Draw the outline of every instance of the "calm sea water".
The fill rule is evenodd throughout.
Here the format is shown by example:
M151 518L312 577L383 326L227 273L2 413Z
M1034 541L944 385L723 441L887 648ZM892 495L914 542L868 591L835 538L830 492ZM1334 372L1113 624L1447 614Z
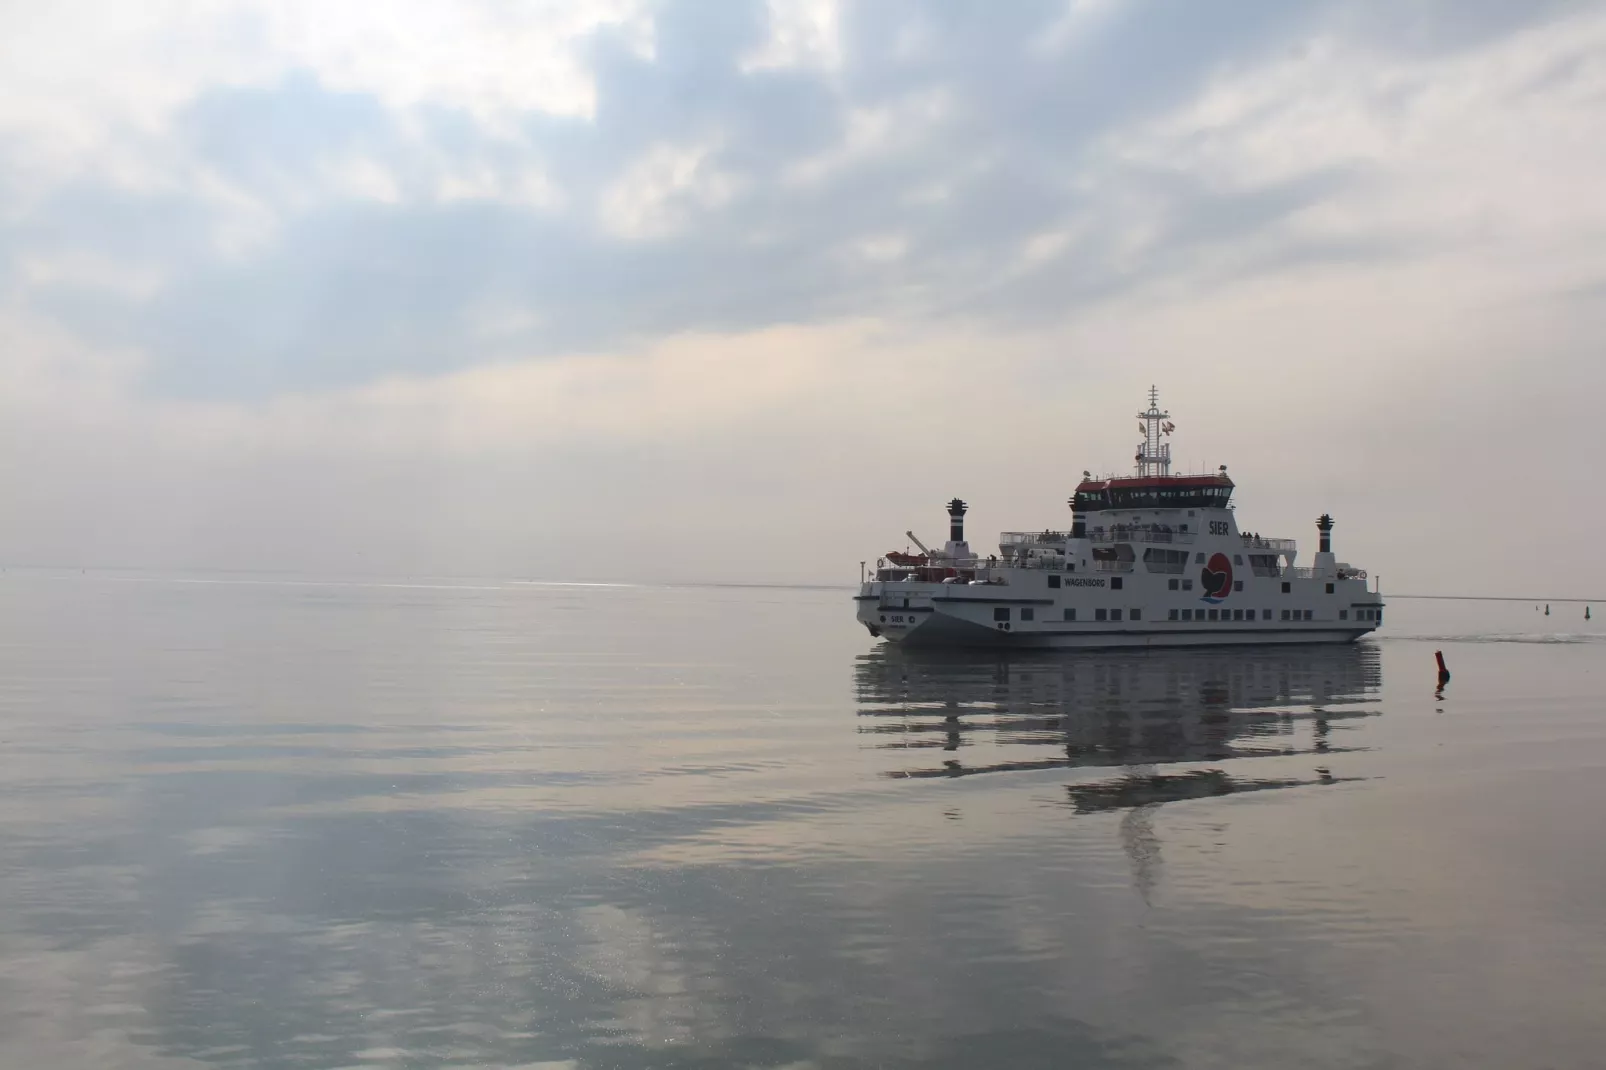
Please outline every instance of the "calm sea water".
M1348 649L1155 654L907 655L873 644L854 622L848 590L561 586L502 581L362 582L10 571L0 576L0 1065L7 1067L413 1066L658 1067L1599 1067L1606 1061L1606 631L1578 605L1394 600L1381 637ZM1433 650L1444 650L1455 678L1435 695Z

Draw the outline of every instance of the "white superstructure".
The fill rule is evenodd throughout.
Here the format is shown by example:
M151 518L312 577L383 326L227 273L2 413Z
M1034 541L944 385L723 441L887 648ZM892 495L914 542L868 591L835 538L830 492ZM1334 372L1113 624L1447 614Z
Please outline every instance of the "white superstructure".
M1230 499L1234 485L1225 470L1191 475L1171 475L1169 437L1175 427L1151 388L1149 408L1138 416L1143 437L1135 455L1136 475L1095 479L1086 471L1072 498L1070 531L1004 532L998 554L979 557L971 551L962 531L967 504L957 498L949 503L950 537L941 551L929 550L909 533L921 554L889 553L863 582L856 598L858 618L874 636L912 644L1091 648L1241 644L1349 642L1381 625L1383 602L1363 571L1337 560L1331 550L1332 517L1318 518L1319 548L1310 567L1296 566L1296 542L1240 530Z

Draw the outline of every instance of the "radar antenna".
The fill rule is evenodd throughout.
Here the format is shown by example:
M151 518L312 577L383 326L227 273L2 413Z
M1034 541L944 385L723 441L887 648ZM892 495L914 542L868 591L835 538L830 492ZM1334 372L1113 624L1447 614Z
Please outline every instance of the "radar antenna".
M1140 431L1145 437L1139 445L1135 459L1137 463L1137 473L1140 477L1169 476L1170 455L1169 444L1163 441L1175 428L1168 414L1158 406L1158 388L1151 385L1149 409L1137 415L1140 422Z

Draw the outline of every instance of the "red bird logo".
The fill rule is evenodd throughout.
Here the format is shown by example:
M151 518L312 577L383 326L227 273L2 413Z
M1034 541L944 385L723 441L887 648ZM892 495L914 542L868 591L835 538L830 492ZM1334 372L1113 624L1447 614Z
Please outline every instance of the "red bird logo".
M1200 581L1204 594L1202 600L1214 604L1222 601L1231 593L1233 580L1231 563L1226 555L1218 552L1212 555L1200 573Z

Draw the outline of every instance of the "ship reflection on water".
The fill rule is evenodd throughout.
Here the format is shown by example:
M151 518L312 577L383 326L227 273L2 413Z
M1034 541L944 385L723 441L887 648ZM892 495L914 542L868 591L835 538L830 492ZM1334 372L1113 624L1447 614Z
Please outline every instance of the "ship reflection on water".
M1376 716L1382 669L1376 647L1359 644L1340 647L1106 653L925 653L884 645L858 659L855 672L861 732L890 759L883 775L902 778L949 777L1055 768L1120 770L1103 779L1080 778L1066 788L1070 805L1080 813L1138 808L1178 800L1336 782L1323 756L1365 748L1345 741L1345 729L1361 718ZM1244 771L1246 758L1304 755L1317 759L1308 775L1260 777Z

